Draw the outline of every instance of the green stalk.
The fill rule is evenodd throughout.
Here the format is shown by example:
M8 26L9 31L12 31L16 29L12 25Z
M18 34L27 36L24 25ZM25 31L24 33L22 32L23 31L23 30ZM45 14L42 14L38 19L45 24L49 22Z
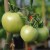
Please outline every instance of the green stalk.
M32 9L33 1L34 0L30 0L30 5Z
M4 49L2 50L10 50L10 43L12 39L13 35L12 33L7 33L6 43Z
M46 25L46 21L45 14L45 0L42 0L42 16L44 27Z

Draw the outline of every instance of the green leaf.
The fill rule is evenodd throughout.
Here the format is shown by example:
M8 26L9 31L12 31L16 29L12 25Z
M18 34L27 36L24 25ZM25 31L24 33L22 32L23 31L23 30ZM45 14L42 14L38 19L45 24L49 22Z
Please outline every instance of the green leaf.
M17 12L19 8L18 7L16 3L16 0L9 0L9 10L12 12Z
M10 4L16 6L16 0L9 0Z
M2 38L6 38L6 32L2 27L0 30L0 40Z

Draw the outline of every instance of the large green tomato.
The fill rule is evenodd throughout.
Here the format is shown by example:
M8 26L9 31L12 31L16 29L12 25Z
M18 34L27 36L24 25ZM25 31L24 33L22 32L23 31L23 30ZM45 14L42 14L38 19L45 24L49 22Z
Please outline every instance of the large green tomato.
M22 19L21 18L19 14L15 13L8 12L4 14L2 18L2 24L4 29L9 32L19 32L24 24Z
M45 26L41 28L38 28L38 31L39 35L37 40L38 42L42 42L46 40L47 40L47 39L49 35L49 31L47 27Z
M37 35L37 30L31 26L27 25L26 25L22 27L20 34L21 38L26 42L31 42L31 41L36 39Z

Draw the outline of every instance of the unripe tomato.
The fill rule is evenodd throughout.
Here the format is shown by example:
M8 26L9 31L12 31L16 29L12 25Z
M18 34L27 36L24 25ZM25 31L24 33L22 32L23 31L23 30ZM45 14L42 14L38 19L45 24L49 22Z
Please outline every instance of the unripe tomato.
M49 31L47 27L45 26L41 28L38 28L38 31L39 35L37 41L40 42L47 40L47 39L49 35Z
M37 30L31 26L27 25L26 25L22 27L20 34L22 39L26 42L31 42L31 41L36 39L37 35Z
M4 29L9 32L19 32L24 24L21 18L20 19L20 15L16 13L14 13L8 12L4 14L2 18L2 24Z

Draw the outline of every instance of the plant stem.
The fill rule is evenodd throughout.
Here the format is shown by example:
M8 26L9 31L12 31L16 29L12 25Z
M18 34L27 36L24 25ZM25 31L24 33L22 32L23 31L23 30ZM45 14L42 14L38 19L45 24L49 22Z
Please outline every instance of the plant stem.
M25 50L28 50L28 45L25 41Z
M44 25L45 25L46 21L45 14L45 0L42 0L42 17Z
M10 49L10 45L13 35L14 34L10 33L7 32L6 44L5 45L4 50L9 50Z

